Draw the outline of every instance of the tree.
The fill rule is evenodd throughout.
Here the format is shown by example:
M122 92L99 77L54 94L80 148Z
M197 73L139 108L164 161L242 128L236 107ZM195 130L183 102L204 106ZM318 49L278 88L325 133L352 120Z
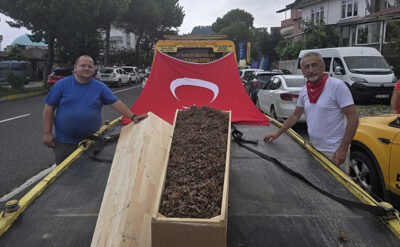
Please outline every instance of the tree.
M132 32L136 34L137 38L135 46L136 62L139 63L139 54L144 54L138 50L143 50L146 57L144 60L148 60L151 52L155 43L159 39L161 39L164 34L177 34L177 28L182 24L184 15L183 8L178 4L178 0L135 0L130 3L128 10L118 21L118 25L122 27L128 32Z
M190 34L191 35L213 35L216 34L212 31L211 26L195 26L192 30Z
M23 53L20 47L16 46L13 46L7 54L6 57L7 60L28 60L28 59Z
M281 41L277 46L276 50L280 57L284 59L297 59L299 52L304 49L312 49L321 48L334 47L338 46L339 40L338 30L337 27L329 25L325 25L323 21L321 21L316 24L314 24L312 20L308 19L305 20L301 19L300 22L300 29L303 33L303 40L299 40L293 44L288 40Z
M338 31L337 27L330 25L325 25L323 20L315 24L312 20L307 18L306 20L302 19L300 21L300 30L304 33L305 37L305 49L312 49L321 48L334 47L338 46L339 42L339 38Z
M217 19L212 25L212 31L218 34L227 35L228 39L233 40L237 49L238 46L238 41L250 41L252 38L253 23L254 19L251 14L243 10L235 9L230 11L221 18L217 18Z
M56 43L58 41L65 40L73 37L77 34L93 33L92 30L96 30L100 27L104 27L107 23L111 23L112 18L117 16L110 13L114 13L114 7L118 6L128 0L39 0L35 1L27 0L0 0L0 12L5 14L16 20L8 24L17 27L24 26L34 34L30 37L32 41L40 41L44 40L48 47L48 56L45 71L44 84L52 67L54 58ZM61 43L57 47L65 47Z
M385 57L389 63L389 64L393 66L393 70L396 76L399 77L400 75L400 56L397 54L400 54L400 22L398 21L390 21L392 22L387 22L386 29L386 34L385 41L388 42L388 48L392 50L394 55L385 56Z
M95 15L97 19L96 22L101 28L105 30L106 37L105 37L104 60L104 64L108 64L109 53L110 45L110 32L112 23L116 21L118 17L124 14L128 9L128 7L132 0L98 0L95 1L98 8L99 13Z

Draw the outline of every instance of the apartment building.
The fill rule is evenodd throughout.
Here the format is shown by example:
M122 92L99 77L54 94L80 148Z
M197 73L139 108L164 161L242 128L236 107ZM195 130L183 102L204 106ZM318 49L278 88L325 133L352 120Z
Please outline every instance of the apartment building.
M388 43L390 43L394 28L393 24L400 23L400 0L297 0L277 12L289 11L292 13L289 19L281 22L281 33L285 38L290 39L293 37L301 37L302 34L299 29L295 28L299 21L299 16L305 19L310 19L315 23L323 19L326 25L336 25L340 30L339 43L340 46L364 46L375 47L386 57L397 55L389 51ZM285 31L291 28L287 26L292 26L293 33Z

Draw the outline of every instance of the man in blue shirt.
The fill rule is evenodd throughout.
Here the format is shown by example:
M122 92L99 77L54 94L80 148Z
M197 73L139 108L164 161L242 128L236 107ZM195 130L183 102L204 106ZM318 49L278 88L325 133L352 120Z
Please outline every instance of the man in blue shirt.
M47 146L54 149L56 164L60 163L74 151L77 147L79 142L95 132L100 128L102 123L101 116L101 110L104 105L109 105L122 115L132 120L136 123L147 117L147 114L135 116L126 105L119 100L105 84L92 78L95 70L94 63L91 57L84 55L77 59L74 66L74 75L59 80L52 88L45 99L45 106L43 112L43 143ZM54 123L54 137L52 131L53 125Z

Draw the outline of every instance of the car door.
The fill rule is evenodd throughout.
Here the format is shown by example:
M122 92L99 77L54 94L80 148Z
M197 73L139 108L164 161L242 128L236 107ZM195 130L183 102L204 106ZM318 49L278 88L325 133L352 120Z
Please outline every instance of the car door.
M278 77L274 77L271 84L267 94L268 94L267 96L269 100L270 109L272 105L273 105L275 109L277 114L278 114L277 104L279 104L280 98L279 94L282 83L280 78Z
M129 75L124 70L120 69L118 69L118 73L120 74L122 82L123 83L125 84L126 83L129 81Z
M266 97L267 91L270 86L271 81L268 81L265 85L263 89L259 91L257 96L258 98L258 103L261 111L265 112L265 113L269 114L269 110L267 96Z
M334 57L332 62L332 66L330 76L337 78L343 81L347 80L346 79L346 70L342 61L341 58L337 57ZM338 69L339 67L342 68L340 72L339 71L335 71L337 67Z
M390 155L389 179L389 188L390 190L398 195L400 195L400 146L400 124L395 124L391 126L393 127L397 127L399 131L398 132L391 144L392 145Z

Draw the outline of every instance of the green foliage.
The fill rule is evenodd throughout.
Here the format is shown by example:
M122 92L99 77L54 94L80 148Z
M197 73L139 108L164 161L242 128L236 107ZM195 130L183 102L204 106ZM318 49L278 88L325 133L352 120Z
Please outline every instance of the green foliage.
M12 89L19 90L23 90L24 82L24 78L18 75L11 72L9 72L8 74L7 72L6 79L9 84L10 84Z
M389 48L394 51L395 54L400 54L400 22L396 21L392 21L394 22L388 22L386 28L386 41L390 41L388 43ZM393 70L397 78L399 78L400 76L400 56L391 56L386 58L391 66L393 66Z
M192 30L190 34L191 35L215 35L215 33L211 30L211 26L195 26Z
M67 63L72 66L74 63L76 58L82 55L88 55L92 57L97 62L100 58L100 52L103 47L103 41L101 37L101 33L95 29L93 32L83 33L78 33L73 36L68 36L58 40L56 48L56 53L59 60L63 63Z
M299 52L304 49L316 49L321 48L336 47L339 43L339 39L338 30L336 26L325 25L323 21L315 24L309 19L300 19L300 29L303 33L303 39L293 43L287 40L283 40L279 42L278 46L276 47L276 51L282 59L297 59Z
M17 60L19 61L24 60L28 60L28 59L22 52L21 48L17 46L13 46L7 54L6 57L7 60Z
M329 25L325 25L323 20L318 23L314 24L312 20L308 19L300 19L300 29L304 34L305 38L304 47L306 49L314 49L323 48L334 47L338 46L339 42L339 32L336 26Z
M252 32L254 28L253 23L254 18L251 14L243 10L238 9L234 9L225 14L222 18L217 18L217 20L213 23L211 27L212 31L218 34L223 35L227 35L227 38L235 43L236 49L237 51L239 42L248 42L253 40L253 34ZM253 47L252 51L256 51L258 47L258 43L254 43L254 45L252 41ZM258 54L252 54L252 56L256 56Z
M276 48L276 52L279 54L280 58L284 60L297 59L298 55L300 52L300 51L304 49L304 41L300 40L294 43L289 43L288 41L284 40L283 40L279 42L277 47Z

